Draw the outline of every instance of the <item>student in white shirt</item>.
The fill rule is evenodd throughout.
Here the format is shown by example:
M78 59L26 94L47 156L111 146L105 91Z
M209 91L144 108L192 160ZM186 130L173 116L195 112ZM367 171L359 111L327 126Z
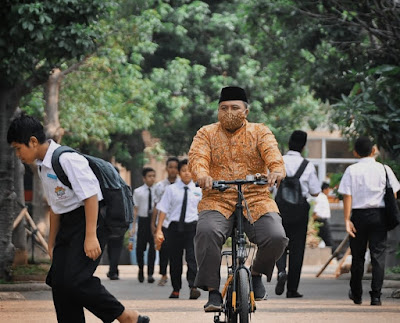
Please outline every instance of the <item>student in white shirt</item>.
M178 166L180 181L167 187L163 196L157 207L160 211L159 219L155 236L156 247L159 249L164 240L164 235L162 229L164 221L168 221L167 237L170 262L170 273L173 290L169 298L179 298L179 293L182 286L182 282L181 278L183 269L183 252L185 252L187 267L187 278L190 290L190 299L197 299L201 294L194 284L195 279L197 272L197 265L194 250L194 239L198 218L198 213L197 206L202 197L202 192L201 188L195 186L191 174L188 169L188 159L181 160Z
M315 205L313 211L313 220L319 224L319 228L318 236L324 241L325 245L329 247L333 247L333 243L331 233L329 220L331 216L330 206L328 198L329 190L329 183L323 182L321 187L321 191L315 199Z
M356 157L360 158L359 162L348 167L345 172L341 180L339 187L338 192L343 195L344 211L344 215L346 230L350 236L350 245L352 257L351 273L349 297L356 304L362 304L362 281L364 270L365 254L367 246L369 246L372 268L372 275L370 296L371 298L371 305L381 305L381 290L384 278L386 249L387 230L385 226L384 209L384 196L386 181L385 167L391 185L394 192L399 191L400 185L391 168L375 161L374 157L375 151L372 143L368 137L361 137L356 140L354 148L354 153Z
M176 157L169 157L166 162L166 169L168 176L163 180L159 182L155 185L155 196L154 200L155 204L152 217L152 231L154 235L156 231L156 225L157 219L159 212L157 205L161 200L167 186L174 184L178 179L178 169L179 159ZM167 268L169 260L167 242L165 239L159 251L159 263L161 279L158 283L159 286L165 286L168 280L167 277ZM162 230L165 238L168 226L168 221L164 220Z
M130 235L134 236L136 225L135 227L136 220L138 223L137 228L138 226L136 249L136 255L139 269L138 276L139 283L144 283L144 254L148 245L147 263L148 283L154 283L155 279L153 278L155 258L155 252L153 235L151 231L151 222L154 205L154 185L156 173L154 169L150 167L144 167L142 173L144 184L134 190L133 196L134 206L134 220Z
M304 296L298 292L304 255L307 231L308 219L308 215L310 207L306 199L309 195L316 196L320 193L320 186L314 165L309 161L299 179L302 192L303 200L292 208L285 210L282 209L279 203L277 203L282 217L282 223L289 241L288 246L281 257L276 263L278 271L278 277L275 289L275 294L279 295L283 294L286 282L287 291L286 298L299 298ZM289 151L283 156L286 172L286 176L294 176L304 160L301 154L307 142L307 133L300 130L295 130L291 135L289 141ZM286 275L286 266L289 272ZM288 266L287 265L287 257L288 259ZM292 218L290 222L288 220Z
M90 311L104 322L111 322L115 320L125 323L146 323L151 320L146 316L140 316L137 311L128 310L111 294L102 285L100 280L93 275L99 263L101 254L110 235L110 231L105 225L99 213L99 201L103 199L98 180L89 166L88 160L78 153L63 154L60 158L60 163L72 186L72 190L65 185L56 177L51 161L54 152L60 145L51 140L46 141L43 125L35 118L23 114L11 122L7 136L7 141L15 150L16 156L23 162L27 164L36 163L39 167L39 174L50 209L50 228L48 246L48 251L52 264L45 282L52 288L52 294L58 322L85 322L84 307Z

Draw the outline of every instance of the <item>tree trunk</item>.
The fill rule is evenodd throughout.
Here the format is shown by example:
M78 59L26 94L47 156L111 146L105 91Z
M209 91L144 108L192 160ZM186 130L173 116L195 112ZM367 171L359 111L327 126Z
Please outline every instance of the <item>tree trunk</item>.
M14 185L14 178L15 166L13 152L7 141L7 133L9 125L19 101L19 97L15 88L9 88L1 87L0 90L0 279L9 280L11 279L10 271L14 256L14 246L12 243L12 228L13 222L17 214L17 196Z
M38 169L36 165L32 165L31 169L33 174L32 179L33 183L32 188L33 195L32 204L32 218L39 230L42 236L47 240L49 232L49 207L46 198L45 198L42 184L38 174ZM41 249L35 247L35 259L43 259L48 257L47 252L43 253Z
M132 156L133 162L130 168L131 174L131 185L132 189L134 189L142 185L143 185L142 173L142 169L144 164L144 150L145 146L142 135L141 131L138 131L130 136L129 137L129 141L128 146L130 155Z
M44 92L45 108L44 127L46 138L51 139L58 143L60 143L64 134L64 129L60 126L58 105L59 97L59 93L63 74L60 69L56 68L52 70L52 71L48 79L43 88ZM41 234L46 238L48 236L49 228L49 207L45 198L42 185L39 178L36 164L31 166L33 175L32 179L33 183L32 217L39 229ZM44 255L40 251L35 249L35 258L42 258Z
M59 144L64 134L64 130L61 126L59 120L59 111L58 106L59 96L59 92L63 75L60 69L55 68L50 75L47 82L44 87L45 111L45 115L44 126L47 138L52 139Z
M12 242L15 248L14 264L20 265L22 264L26 264L28 259L27 246L25 227L25 217L22 220L14 230L12 233ZM18 215L25 205L24 190L24 178L25 168L21 161L13 153L14 165L14 183L15 191L17 196L16 201L16 215Z

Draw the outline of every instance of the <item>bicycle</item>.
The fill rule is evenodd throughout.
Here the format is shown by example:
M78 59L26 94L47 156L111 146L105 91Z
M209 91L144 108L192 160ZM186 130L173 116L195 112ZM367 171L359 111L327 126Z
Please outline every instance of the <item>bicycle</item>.
M243 229L243 202L246 203L242 191L242 186L248 184L264 185L268 183L259 174L246 176L246 180L218 181L214 181L212 188L217 189L222 192L228 189L233 189L232 185L236 186L235 190L239 193L234 213L234 224L232 232L230 236L232 240L232 247L230 251L223 251L221 257L227 257L231 256L231 263L227 261L228 277L221 293L223 300L223 305L221 311L214 314L214 323L237 323L239 318L239 323L248 323L251 315L256 309L251 273L250 269L246 267L245 263L247 259L246 241ZM225 321L220 320L221 313L225 313Z

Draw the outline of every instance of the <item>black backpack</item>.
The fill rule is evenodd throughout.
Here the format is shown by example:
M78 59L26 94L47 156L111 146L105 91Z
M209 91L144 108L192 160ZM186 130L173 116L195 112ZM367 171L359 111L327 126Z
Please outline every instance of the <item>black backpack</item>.
M90 167L99 181L100 187L103 195L103 199L100 203L101 210L100 214L103 216L105 224L110 230L112 236L123 236L133 221L133 201L131 188L125 182L121 177L113 165L105 160L88 155L82 154L67 146L59 146L54 152L52 158L52 166L59 180L66 186L72 189L70 181L62 168L59 159L62 154L68 152L75 152L80 154L88 160Z
M301 210L302 206L308 207L308 203L304 197L303 198L300 181L300 178L304 171L309 161L304 159L294 176L290 177L285 177L280 184L275 199L281 214L283 221L287 223L296 221L296 215L302 213Z

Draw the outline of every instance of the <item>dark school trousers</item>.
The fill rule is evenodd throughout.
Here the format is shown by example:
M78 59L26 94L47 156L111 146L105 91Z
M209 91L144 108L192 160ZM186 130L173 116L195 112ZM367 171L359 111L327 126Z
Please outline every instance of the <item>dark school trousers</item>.
M306 240L308 221L308 213L310 208L308 204L305 204L298 208L295 221L289 223L283 222L283 226L285 230L286 235L289 239L289 244L276 264L279 273L280 272L286 271L287 263L287 257L288 259L288 268L287 291L293 292L297 291L299 285L304 255ZM285 215L284 218L288 218Z
M351 220L356 228L355 238L350 237L350 245L352 257L351 273L350 286L354 296L357 297L362 297L362 280L364 271L365 253L368 245L370 251L372 270L371 292L380 294L384 278L386 250L386 245L387 233L385 225L384 208L372 208L370 209L352 209Z
M197 272L197 265L194 250L194 239L196 232L196 228L197 222L185 223L183 232L178 231L179 222L171 222L168 228L167 235L170 265L170 273L172 286L174 291L179 291L182 286L183 258L183 253L185 250L185 258L187 265L187 272L186 277L188 282L189 288L195 287L194 283Z
M318 219L314 221L320 224L318 236L324 241L326 246L329 247L333 247L333 243L330 226L329 220L327 219L318 218Z
M221 249L223 245L232 232L234 221L234 216L227 218L219 212L214 210L200 211L195 238L195 253L198 269L195 282L195 286L207 291L210 288L219 289L220 283ZM278 213L270 212L262 216L252 224L246 220L243 221L244 227L244 231L251 242L257 245L257 253L252 265L255 272L261 273L266 275L269 282L271 279L276 260L281 256L288 242L286 237L281 218Z
M104 322L111 322L121 315L124 310L124 306L112 295L104 288L99 278L93 276L94 273L100 261L100 257L94 261L86 256L84 250L85 228L85 217L84 206L60 216L60 228L56 238L55 246L53 250L53 259L51 267L45 282L52 287L53 302L56 310L58 323L85 322L84 312L83 308L87 309ZM102 250L104 249L109 235L109 230L103 225L101 216L99 213L97 232L97 236Z
M164 235L164 240L159 251L159 262L160 272L159 270L160 275L165 276L167 273L167 268L169 260L168 242L167 239L167 228L163 227L162 226L162 231Z
M123 246L124 237L123 235L121 236L113 236L109 238L107 246L107 250L109 262L109 276L115 275L119 275L118 266L119 261L121 253Z
M148 244L149 246L147 258L147 268L148 276L152 276L154 272L155 252L154 243L154 239L153 235L151 231L151 227L150 225L151 221L150 217L139 217L138 224L137 240L136 251L136 255L139 268L142 272L144 265L144 253L146 249Z

